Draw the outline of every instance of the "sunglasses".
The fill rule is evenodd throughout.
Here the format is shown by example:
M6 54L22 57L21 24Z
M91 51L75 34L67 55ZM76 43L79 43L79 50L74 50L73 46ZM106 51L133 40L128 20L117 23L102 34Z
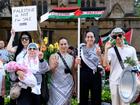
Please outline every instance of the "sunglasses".
M25 41L23 40L27 41L30 39L28 37L24 37L20 39L22 40L20 41Z
M122 34L117 34L119 35L113 35L112 37L113 39L117 39L117 37L122 38Z
M62 43L59 45L64 46L62 45L67 45L67 43Z
M29 50L38 50L35 48L29 48Z

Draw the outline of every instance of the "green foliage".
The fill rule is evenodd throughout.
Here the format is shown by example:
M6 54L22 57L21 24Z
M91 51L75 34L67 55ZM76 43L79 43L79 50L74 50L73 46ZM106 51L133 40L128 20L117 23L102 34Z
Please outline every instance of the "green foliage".
M6 89L6 96L8 96L10 92L10 78L8 73L6 73L5 79L6 85L5 83Z
M111 102L111 96L110 91L108 87L104 87L104 89L102 91L102 101L105 102Z
M56 52L49 52L47 49L44 53L44 59L48 61L50 56L52 56L50 55Z
M78 102L76 98L72 98L71 101L71 105L78 105Z
M124 63L128 64L130 66L136 66L136 64L135 60L130 57L126 57L126 60L125 58Z
M3 105L9 105L10 103L10 97L5 97L4 102L6 103Z
M136 16L140 16L140 0L135 0L135 4L134 7Z

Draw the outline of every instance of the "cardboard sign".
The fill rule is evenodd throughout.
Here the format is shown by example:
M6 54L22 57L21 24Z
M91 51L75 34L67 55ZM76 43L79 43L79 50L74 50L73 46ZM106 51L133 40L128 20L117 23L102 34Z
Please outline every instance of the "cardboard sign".
M19 6L21 7L12 7L12 30L13 28L15 32L28 31L36 31L37 29L37 11L36 6L21 6L23 7Z

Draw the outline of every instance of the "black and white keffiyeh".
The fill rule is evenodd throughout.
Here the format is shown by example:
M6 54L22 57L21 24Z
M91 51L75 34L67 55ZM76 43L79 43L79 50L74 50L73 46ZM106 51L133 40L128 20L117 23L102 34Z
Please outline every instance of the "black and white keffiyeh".
M85 64L94 71L98 70L97 69L97 67L99 63L99 59L96 53L96 50L97 46L95 45L91 48L87 48L85 44L81 44L81 48L80 46L81 49L80 54L81 52L81 57Z

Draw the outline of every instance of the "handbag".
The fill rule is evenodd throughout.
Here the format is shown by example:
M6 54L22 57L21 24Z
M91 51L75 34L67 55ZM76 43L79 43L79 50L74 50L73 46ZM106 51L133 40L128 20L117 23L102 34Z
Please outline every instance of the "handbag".
M10 98L13 99L17 99L20 95L21 91L21 87L18 82L16 82L11 86L10 93Z
M66 69L64 69L66 74L69 73L72 75L72 73L64 58L63 57L60 52L57 52L58 56L59 55L63 62L66 67Z
M114 49L116 53L117 57L122 68L122 69L126 68L124 66L124 64L120 55L118 50L116 46L115 45Z

